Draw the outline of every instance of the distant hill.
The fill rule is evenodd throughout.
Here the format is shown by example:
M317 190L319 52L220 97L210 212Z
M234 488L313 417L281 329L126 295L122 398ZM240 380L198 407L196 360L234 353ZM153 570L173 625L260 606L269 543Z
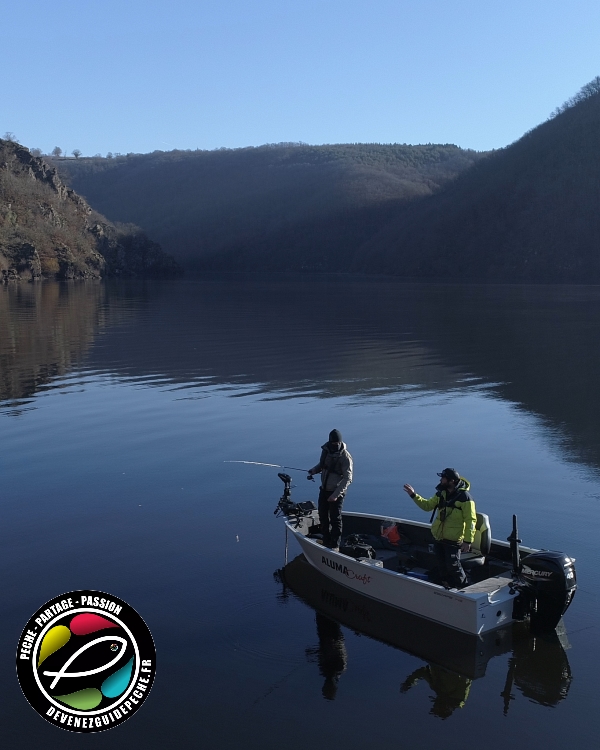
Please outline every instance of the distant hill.
M482 154L449 145L408 146L404 145L354 144L315 146L300 144L278 144L252 148L210 151L176 151L114 157L60 160L55 163L70 184L96 208L115 221L134 221L186 266L217 269L240 268L286 270L347 270L355 251L397 213L399 205L431 194L482 158Z
M14 141L0 140L0 282L9 280L51 278L59 279L90 278L112 275L162 276L176 274L179 270L177 264L168 256L137 227L130 225L117 226L92 210L83 199L61 181L55 168Z
M553 117L526 134L514 144L495 152L466 171L437 195L408 206L380 228L359 250L352 267L353 271L374 271L422 278L469 279L510 282L600 282L600 80L599 76L554 113Z
M600 282L600 77L593 80L546 121L507 147L485 155L448 145L407 146L366 144L318 146L287 144L232 150L156 153L107 159L98 158L61 161L60 168L74 187L111 219L138 223L187 266L201 270L306 271L357 272L394 275L419 279L518 282Z

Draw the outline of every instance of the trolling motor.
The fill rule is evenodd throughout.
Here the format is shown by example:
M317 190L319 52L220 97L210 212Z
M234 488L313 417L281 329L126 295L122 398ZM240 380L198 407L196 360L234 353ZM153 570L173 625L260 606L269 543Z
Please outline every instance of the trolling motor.
M507 540L510 544L513 568L512 572L513 580L511 586L512 590L518 593L513 606L513 618L518 621L529 617L532 628L539 631L554 630L563 615L571 604L577 588L574 560L561 552L545 550L527 554L521 561L517 525L517 517L513 514L513 530Z
M292 479L288 474L278 473L279 478L284 482L284 492L280 499L274 512L274 515L279 516L283 515L289 518L294 518L298 519L302 517L309 516L316 508L313 502L309 501L298 503L294 503L291 498L291 485Z

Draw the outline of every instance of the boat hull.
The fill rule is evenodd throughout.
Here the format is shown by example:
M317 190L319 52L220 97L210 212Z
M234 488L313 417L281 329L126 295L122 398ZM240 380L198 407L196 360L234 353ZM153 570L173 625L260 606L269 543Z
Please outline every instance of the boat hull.
M302 529L295 528L290 521L286 520L286 526L296 539L309 563L322 574L344 586L366 596L403 610L470 634L476 635L503 627L512 622L513 602L516 595L510 586L511 576L499 576L490 578L461 590L450 589L391 570L377 566L371 561L360 561L324 547L315 540L306 536Z

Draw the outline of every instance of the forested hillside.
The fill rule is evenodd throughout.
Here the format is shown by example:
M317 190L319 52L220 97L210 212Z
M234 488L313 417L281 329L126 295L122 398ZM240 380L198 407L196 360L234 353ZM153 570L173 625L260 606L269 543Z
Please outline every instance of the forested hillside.
M421 279L466 279L499 281L600 282L600 77L591 82L546 121L509 146L485 155L451 146L361 145L311 146L292 144L233 150L158 153L113 158L75 159L57 162L73 186L112 219L138 223L189 267L201 270L301 270L388 274Z
M347 270L354 250L371 237L404 202L430 195L481 158L481 154L448 145L427 145L421 146L362 144L311 146L300 144L279 144L253 148L192 152L176 151L105 158L70 159L55 162L70 184L94 206L115 221L133 221L188 267L211 268L269 268L274 269Z
M600 282L600 76L587 85L548 120L506 148L495 152L466 172L439 194L408 207L385 225L361 247L351 270L376 271L425 278L476 279L495 281Z
M54 167L13 141L0 140L0 281L48 278L62 279L83 278L97 278L107 275L141 275L158 276L171 275L178 272L177 264L168 256L137 227L130 225L117 226L92 210L84 200L60 180Z

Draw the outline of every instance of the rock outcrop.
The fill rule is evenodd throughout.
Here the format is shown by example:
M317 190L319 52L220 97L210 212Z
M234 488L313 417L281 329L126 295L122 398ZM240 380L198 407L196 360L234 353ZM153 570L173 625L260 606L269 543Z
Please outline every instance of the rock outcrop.
M176 262L134 225L116 225L91 209L84 199L61 181L56 169L15 142L0 139L0 282L24 280L34 281L44 278L63 279L82 279L116 275L161 277L177 275L180 271Z

